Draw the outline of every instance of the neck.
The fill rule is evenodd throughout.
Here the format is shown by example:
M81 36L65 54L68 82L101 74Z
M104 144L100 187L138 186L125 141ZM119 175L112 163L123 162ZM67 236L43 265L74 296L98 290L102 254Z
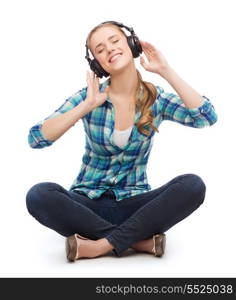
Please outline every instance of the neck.
M138 85L138 76L137 71L134 64L133 64L129 66L124 70L122 70L122 72L115 74L111 74L110 79L109 94L117 96L116 95L120 96L125 99L130 98L130 99L134 99L136 97L136 93Z

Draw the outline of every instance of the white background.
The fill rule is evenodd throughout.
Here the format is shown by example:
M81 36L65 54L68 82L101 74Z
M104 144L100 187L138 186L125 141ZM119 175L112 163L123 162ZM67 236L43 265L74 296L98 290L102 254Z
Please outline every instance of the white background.
M0 57L1 115L1 177L0 230L1 236L0 259L0 277L186 277L235 277L236 273L235 212L236 208L235 185L235 64L235 1L183 1L158 0L138 1L74 1L70 0L62 1L19 1L7 0L0 3L1 53ZM167 120L160 125L160 133L155 135L154 144L150 157L148 168L149 182L154 190L176 176L186 173L196 173L206 182L207 190L204 204L190 216L170 229L167 234L166 254L160 259L147 254L133 254L118 258L110 254L104 257L88 260L81 260L73 264L68 264L65 257L64 238L55 232L43 226L28 214L25 203L25 196L30 187L39 182L48 181L57 182L67 189L78 174L84 149L84 135L81 121L51 146L40 150L30 148L27 141L29 129L40 120L45 118L55 110L71 95L86 85L86 71L89 65L85 59L85 40L89 31L97 24L109 20L115 20L133 28L140 38L154 44L164 55L174 70L202 95L206 95L212 102L218 115L218 122L211 127L199 129L191 128ZM166 91L173 92L172 87L160 76L145 71L136 59L137 68L141 71L143 79L163 87Z

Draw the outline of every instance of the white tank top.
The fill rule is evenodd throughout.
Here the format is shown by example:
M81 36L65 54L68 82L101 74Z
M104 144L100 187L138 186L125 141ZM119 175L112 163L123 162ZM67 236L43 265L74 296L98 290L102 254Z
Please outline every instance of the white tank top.
M122 147L126 145L129 139L130 134L132 130L132 128L133 126L129 127L128 129L124 130L118 130L114 128L113 136L113 140L116 145L120 147Z

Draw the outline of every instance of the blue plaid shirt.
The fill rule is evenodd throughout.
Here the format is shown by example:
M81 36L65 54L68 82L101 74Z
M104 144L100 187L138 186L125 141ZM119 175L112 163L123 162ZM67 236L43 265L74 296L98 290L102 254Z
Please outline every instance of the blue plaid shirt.
M72 184L69 190L82 193L86 195L90 198L96 198L100 197L102 193L109 189L113 190L116 196L116 200L119 201L125 198L143 193L151 190L151 186L148 184L146 170L148 159L153 143L153 137L156 132L150 128L151 135L147 136L139 132L136 126L134 126L130 135L128 143L122 147L117 146L112 139L115 122L114 115L114 108L111 101L108 97L104 103L85 115L82 119L86 136L85 152L83 156L79 173ZM176 122L189 127L200 128L213 125L217 120L217 115L213 106L208 98L202 95L204 102L200 107L191 109L185 107L182 100L178 95L171 93L166 93L160 86L156 86L158 94L156 99L151 107L154 118L153 125L158 128L163 120L168 120ZM51 141L45 138L41 130L41 127L45 119L53 118L73 108L86 99L87 87L84 87L76 93L68 98L56 111L49 116L32 127L29 132L28 140L30 147L38 149L52 145L54 141ZM100 91L104 91L105 87L110 83L109 79L99 85ZM135 123L140 119L141 112L136 110Z

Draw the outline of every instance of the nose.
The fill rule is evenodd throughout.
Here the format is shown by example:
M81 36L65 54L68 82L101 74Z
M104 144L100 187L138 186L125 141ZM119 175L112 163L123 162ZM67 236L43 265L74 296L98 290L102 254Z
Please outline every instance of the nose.
M108 44L107 46L107 50L109 54L113 51L115 50L115 46L112 44Z

